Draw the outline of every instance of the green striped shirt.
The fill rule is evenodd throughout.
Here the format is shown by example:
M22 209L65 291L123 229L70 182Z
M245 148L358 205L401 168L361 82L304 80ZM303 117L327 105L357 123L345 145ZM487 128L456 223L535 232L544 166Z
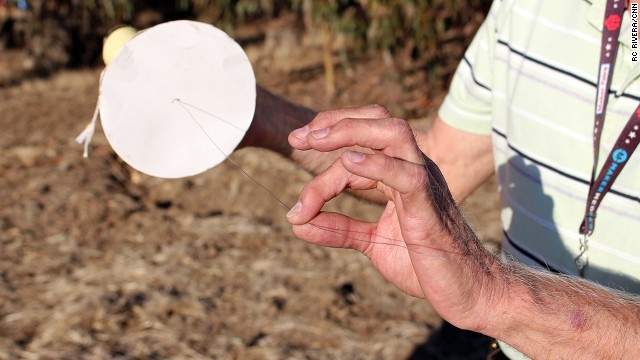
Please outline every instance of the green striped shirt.
M445 122L464 131L492 136L502 209L503 251L517 260L527 264L569 274L578 274L574 261L579 249L579 227L584 215L593 161L593 131L596 82L600 51L601 30L606 0L542 0L536 1L514 0L496 0L486 20L460 63L448 95L440 110L440 115ZM600 206L596 220L595 231L589 242L589 265L584 276L603 285L640 294L640 148L631 158ZM631 15L626 11L623 19L618 53L600 149L600 168L625 124L640 102L640 62L632 60Z

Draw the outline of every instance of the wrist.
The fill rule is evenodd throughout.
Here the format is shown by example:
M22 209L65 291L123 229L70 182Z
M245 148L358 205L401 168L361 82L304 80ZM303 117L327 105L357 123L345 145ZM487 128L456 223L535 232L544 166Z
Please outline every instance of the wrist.
M498 302L493 305L494 310L484 334L499 339L532 358L638 358L637 335L640 331L637 321L640 312L637 298L613 291L592 283L571 277L544 272L507 262L504 266L503 279L505 286L503 295Z
M553 302L557 300L548 297L551 290L545 285L557 275L541 273L514 262L502 261L500 279L500 296L495 298L495 302L491 306L491 313L488 317L487 327L483 333L489 336L500 340L520 351L529 350L532 342L537 342L541 343L548 339L549 329L557 326L552 323L562 316L563 309L559 313L549 301ZM562 341L558 337L556 346ZM560 292L555 295L560 297Z
M484 290L483 303L478 311L479 313L478 317L482 320L477 331L494 338L502 339L504 334L509 332L513 328L514 320L514 313L518 312L521 307L520 300L516 294L518 291L520 281L507 263L496 256L495 261L492 265L488 281L485 281Z
M515 305L512 301L511 294L513 283L509 271L499 257L491 254L487 251L486 257L481 268L476 270L482 274L476 281L478 288L477 292L478 294L476 303L472 312L472 317L474 320L467 329L484 334L491 337L500 338L499 334L503 333L508 326L510 320L509 316Z

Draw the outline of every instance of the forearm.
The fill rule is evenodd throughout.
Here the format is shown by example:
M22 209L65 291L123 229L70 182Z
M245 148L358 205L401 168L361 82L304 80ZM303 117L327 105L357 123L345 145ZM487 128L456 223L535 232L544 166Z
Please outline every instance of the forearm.
M533 359L640 359L640 298L600 286L591 282L571 276L554 274L495 257L484 248L475 236L450 198L435 196L446 191L432 191L432 200L441 225L450 241L443 241L442 234L435 231L429 242L441 244L442 256L448 258L439 271L437 280L429 273L422 274L418 265L416 272L427 299L444 318L459 327L479 332L503 341ZM429 291L434 281L443 281L464 294L460 304L456 304L450 291ZM415 265L423 260L420 256L411 254L416 258Z
M427 299L444 318L461 327L483 333L501 340L534 359L640 359L640 299L575 277L554 274L495 257L483 247L465 221L453 200L439 171L427 159L427 168L429 175L429 197L440 226L433 227L425 243L437 244L448 261L442 262L441 268L436 271L423 266L422 259L418 254L412 254L417 274ZM433 286L436 281L444 281L443 287L455 287L464 294L457 305L453 300L452 291L432 291L439 288ZM432 273L438 273L438 280L434 280ZM438 228L445 230L439 233Z
M561 276L527 268L517 264L507 263L504 267L503 275L504 287L503 295L495 307L494 322L484 332L505 342L532 358L537 359L553 358L634 359L640 358L640 303L637 298L599 286L590 282L569 276Z

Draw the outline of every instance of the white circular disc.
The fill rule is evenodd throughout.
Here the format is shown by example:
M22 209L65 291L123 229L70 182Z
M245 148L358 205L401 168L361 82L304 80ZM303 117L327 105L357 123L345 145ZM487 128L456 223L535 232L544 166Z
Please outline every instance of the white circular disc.
M99 101L101 121L107 139L114 150L122 159L134 168L149 175L166 178L179 178L201 173L223 161L238 145L251 123L255 108L256 90L255 77L249 60L240 46L224 32L208 24L190 21L176 21L158 25L142 32L127 43L105 70L102 78Z

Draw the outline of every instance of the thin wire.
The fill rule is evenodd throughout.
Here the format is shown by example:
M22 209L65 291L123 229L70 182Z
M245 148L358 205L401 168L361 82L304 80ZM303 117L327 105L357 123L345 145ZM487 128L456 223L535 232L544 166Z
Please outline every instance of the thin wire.
M187 112L189 111L184 106L188 106L205 114L217 119L222 122L242 132L246 131L245 130L230 122L220 117L194 105L181 101L181 99L177 98L172 101L172 102L176 102L180 103Z
M192 119L221 154L241 171L250 179L261 187L275 199L282 204L285 208L289 209L290 207L276 196L273 192L264 185L259 182L248 173L237 163L232 159L218 146L205 129L202 125L188 110L185 106L186 103L178 99L174 99L173 102L178 102L189 115ZM228 124L230 123L221 119L223 121ZM210 114L204 111L202 111L206 114ZM220 119L219 117L215 116L215 118ZM190 107L197 108L192 106Z
M176 97L171 103L177 103L182 107L192 120L201 130L209 140L214 147L229 161L241 171L246 176L252 181L258 185L268 193L273 198L285 207L288 211L291 207L279 198L269 189L257 180L246 171L236 162L227 155L215 142L202 125L188 109L186 106L193 108L213 117L239 130L246 131L221 118L195 106L189 104ZM336 229L319 225L309 222L309 224L321 230L344 236L355 241L381 245L396 246L421 255L447 261L449 260L441 256L421 252L414 249L409 249L401 240L385 237L378 234L373 234L376 236L392 242L380 242L369 240L356 238L347 234L350 232L357 234L369 234L368 232L354 231L348 231L341 229Z

